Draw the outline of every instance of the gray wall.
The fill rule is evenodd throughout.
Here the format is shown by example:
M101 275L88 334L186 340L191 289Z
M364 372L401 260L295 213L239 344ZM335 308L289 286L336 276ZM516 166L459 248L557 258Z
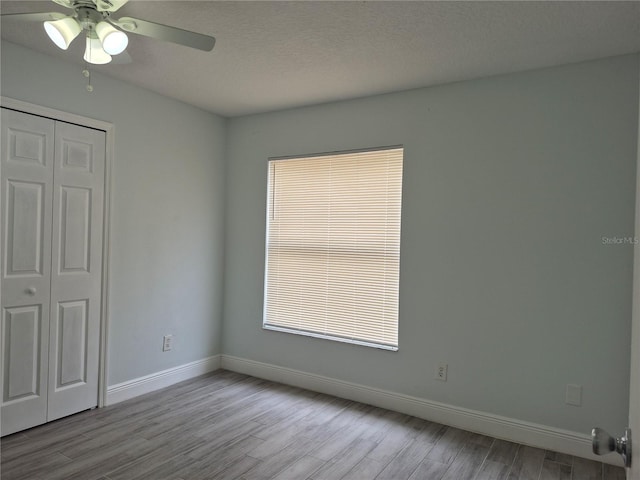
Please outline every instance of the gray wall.
M595 424L619 432L627 423L632 263L631 245L604 245L602 238L633 236L638 105L638 56L627 56L294 110L232 119L229 123L223 343L224 353L432 400L585 433ZM405 146L398 353L262 330L267 157L397 144ZM583 385L583 407L565 406L565 388L568 382ZM449 363L449 382L433 380L437 362Z
M78 67L3 41L1 95L113 123L115 127L115 159L112 172L111 231L111 274L108 384L111 385L220 353L221 348L224 192L224 165L226 121L214 115L99 74L93 74L94 93L85 92L85 80ZM162 353L162 336L167 333L174 334L174 346L172 352Z

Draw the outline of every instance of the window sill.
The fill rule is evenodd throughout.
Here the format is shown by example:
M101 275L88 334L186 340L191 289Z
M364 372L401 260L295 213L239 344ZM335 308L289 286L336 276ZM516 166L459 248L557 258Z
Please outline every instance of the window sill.
M398 351L398 347L390 345L373 343L360 340L352 339L336 336L321 334L302 330L292 329L266 324L263 324L263 329L273 331L293 334L334 341L368 347L389 351Z

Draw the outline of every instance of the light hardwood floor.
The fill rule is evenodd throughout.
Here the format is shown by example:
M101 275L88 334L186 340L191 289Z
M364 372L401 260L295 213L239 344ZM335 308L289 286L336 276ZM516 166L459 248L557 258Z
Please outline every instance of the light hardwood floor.
M198 480L202 479L283 480L486 480L490 479L521 480L573 479L580 480L624 480L624 470L580 458L515 444L366 405L226 371L218 371L114 406L85 412L3 438L0 442L1 480Z

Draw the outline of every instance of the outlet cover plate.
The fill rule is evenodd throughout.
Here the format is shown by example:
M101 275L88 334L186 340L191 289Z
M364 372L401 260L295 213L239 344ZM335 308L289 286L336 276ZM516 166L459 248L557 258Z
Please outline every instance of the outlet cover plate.
M435 375L435 379L438 380L447 382L448 366L446 363L439 363L436 368Z
M581 406L582 402L582 386L575 384L567 384L566 389L566 394L565 403L569 405L577 406Z

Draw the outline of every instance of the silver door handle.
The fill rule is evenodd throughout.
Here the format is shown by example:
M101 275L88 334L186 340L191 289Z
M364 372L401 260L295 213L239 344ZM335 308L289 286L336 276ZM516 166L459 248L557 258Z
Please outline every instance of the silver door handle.
M37 291L35 287L29 287L28 289L27 287L26 293L28 293L30 295L35 295Z
M631 429L625 429L623 437L615 438L599 427L592 429L592 441L593 453L597 455L604 455L614 451L618 453L622 456L625 466L626 467L630 467L632 454L631 445Z

